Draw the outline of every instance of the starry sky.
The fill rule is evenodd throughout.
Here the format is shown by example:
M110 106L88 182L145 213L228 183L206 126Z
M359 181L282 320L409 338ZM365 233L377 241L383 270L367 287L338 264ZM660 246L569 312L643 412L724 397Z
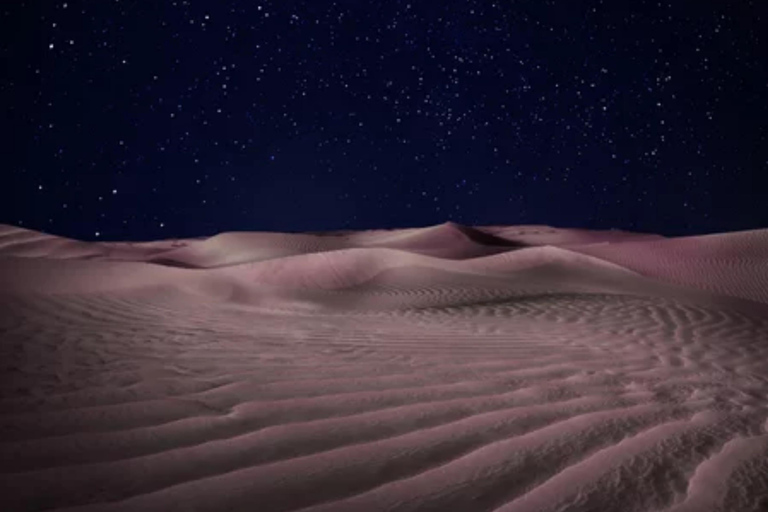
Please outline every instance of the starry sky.
M342 0L92 1L16 0L0 5L1 96L4 132L0 222L87 240L133 240L203 236L231 230L300 231L408 227L452 221L467 224L535 224L602 229L612 228L681 235L768 227L768 2L761 0L588 1L570 0Z

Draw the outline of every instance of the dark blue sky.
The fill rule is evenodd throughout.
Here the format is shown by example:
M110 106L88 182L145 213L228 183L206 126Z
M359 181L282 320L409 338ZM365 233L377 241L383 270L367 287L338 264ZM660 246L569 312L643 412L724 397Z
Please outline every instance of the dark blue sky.
M236 1L14 1L0 6L4 151L0 221L83 239L141 239L205 235L228 230L315 230L429 225L449 220L467 224L544 224L598 228L612 227L674 235L768 227L768 4L764 1L399 1L324 0Z

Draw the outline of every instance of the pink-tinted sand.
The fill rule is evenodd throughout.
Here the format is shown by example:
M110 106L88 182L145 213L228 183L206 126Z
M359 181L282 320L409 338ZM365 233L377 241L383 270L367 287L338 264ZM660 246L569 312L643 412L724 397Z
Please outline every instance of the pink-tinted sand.
M210 238L132 243L83 242L0 225L0 511L302 511L306 512L431 511L608 511L731 512L768 510L768 230L678 238L613 231L602 232L535 226L464 226L449 223L425 228L308 234L224 233Z

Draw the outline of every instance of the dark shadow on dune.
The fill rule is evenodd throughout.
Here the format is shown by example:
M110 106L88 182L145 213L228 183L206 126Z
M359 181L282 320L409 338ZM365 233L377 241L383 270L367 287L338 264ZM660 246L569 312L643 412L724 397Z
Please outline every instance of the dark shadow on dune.
M145 261L148 263L169 267L178 268L189 269L202 270L206 268L197 266L187 263L167 258L156 258Z
M529 247L530 245L522 242L509 240L503 238L474 228L454 223L449 222L445 224L461 233L470 240L481 245L496 247L503 247L511 249L517 249Z

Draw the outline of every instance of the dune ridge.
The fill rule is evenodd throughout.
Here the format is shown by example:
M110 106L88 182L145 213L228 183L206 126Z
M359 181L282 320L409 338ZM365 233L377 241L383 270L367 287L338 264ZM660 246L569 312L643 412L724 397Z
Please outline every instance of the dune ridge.
M543 226L465 226L449 223L422 228L326 233L224 233L207 238L145 242L83 242L0 224L0 510L25 511L421 511L760 511L768 505L768 230L680 238L612 231L567 230Z

